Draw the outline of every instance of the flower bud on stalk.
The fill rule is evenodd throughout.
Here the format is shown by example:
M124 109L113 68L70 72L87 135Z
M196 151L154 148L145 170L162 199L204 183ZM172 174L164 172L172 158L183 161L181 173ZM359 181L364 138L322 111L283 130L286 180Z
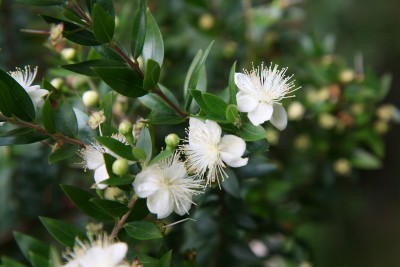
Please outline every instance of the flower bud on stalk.
M133 126L129 121L125 120L126 121L121 122L118 129L121 134L125 137L128 142L128 143L132 145L134 143L133 130Z
M127 173L128 171L129 166L127 160L122 158L118 159L113 163L112 168L113 173L119 176L121 176Z
M168 149L173 150L179 143L179 136L173 133L174 134L169 134L169 135L165 137L165 141L167 148Z

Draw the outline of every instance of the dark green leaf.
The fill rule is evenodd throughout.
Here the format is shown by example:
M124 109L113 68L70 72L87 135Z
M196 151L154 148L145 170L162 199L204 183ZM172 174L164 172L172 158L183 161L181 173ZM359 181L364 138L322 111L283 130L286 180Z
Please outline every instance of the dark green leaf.
M115 21L113 17L108 14L107 13L102 7L97 4L94 4L93 7L92 11L93 31L94 35L99 42L103 43L107 43L111 41L113 37L114 33L115 25Z
M78 131L78 125L76 116L71 105L66 101L61 105L61 106L54 111L54 118L56 131L60 132L61 133L66 136L73 137L77 135Z
M35 110L34 106L30 97L23 87L7 73L0 69L0 110L4 115L8 117L15 116L20 119L26 121L33 121L35 118Z
M14 238L24 256L31 262L30 253L31 252L44 257L48 257L49 253L49 246L45 243L25 234L17 232L14 232Z
M131 185L134 179L134 177L132 176L123 176L121 177L112 177L101 182L103 184L105 184L111 186L118 186Z
M170 113L160 112L152 112L148 121L147 122L148 124L161 125L173 125L181 123L185 121L185 118L183 118L179 116L175 113L169 112Z
M103 145L119 156L128 160L135 161L136 159L132 154L132 148L128 145L126 145L111 137L101 136L100 136L95 139L99 142L99 143Z
M267 140L268 139L262 139L255 141L251 142L247 142L247 146L246 149L251 152L265 152L269 150L269 144Z
M227 193L236 198L240 198L240 188L238 180L235 174L232 170L227 170L228 178L225 178L223 182L221 183L222 187Z
M141 0L140 5L137 11L134 19L133 24L131 35L131 52L135 60L139 57L141 53L143 48L146 35L146 26L147 22L146 9L146 2L145 0Z
M44 79L42 79L41 88L44 89L48 90L50 92L57 91L57 90L51 83Z
M159 267L170 267L171 265L171 260L172 250L170 250L170 251L163 255L156 265L154 266Z
M240 137L244 139L246 141L255 141L266 138L266 134L265 129L261 126L255 126L249 123L245 123L240 129Z
M229 80L229 92L230 96L229 103L232 104L236 105L237 103L236 95L237 91L236 85L235 82L235 78L236 60L235 62L232 66L230 71Z
M175 113L170 106L166 104L164 100L159 96L153 93L150 93L146 95L139 98L138 99L142 104L153 111L161 113L170 113L174 114Z
M66 159L75 155L76 155L77 152L79 148L77 145L74 145L66 143L61 147L57 149L57 150L50 154L48 160L49 164L52 164L62 160Z
M98 77L98 75L94 72L92 68L107 67L127 67L127 65L119 61L112 60L98 59L92 59L94 60L90 60L77 63L76 64L62 65L63 68L71 71L77 73L93 77Z
M113 92L111 91L106 94L103 98L102 102L101 103L101 107L104 111L104 116L106 117L106 121L102 124L102 132L104 136L111 136L112 134L118 132L113 128L112 123L112 118L113 98Z
M211 115L213 115L221 119L225 119L226 117L226 110L228 105L220 98L214 95L207 93L202 93L202 96L208 108L211 112Z
M226 113L226 117L227 121L228 121L233 124L236 125L240 122L240 118L238 110L238 108L235 104L231 104L227 106Z
M41 141L48 138L48 136L41 134L37 133L34 129L28 128L18 128L13 130L3 133L0 134L0 146L13 145L26 144L35 143L39 141Z
M162 234L158 228L154 223L145 221L134 221L125 225L124 227L129 236L130 236L139 240L146 240L162 238Z
M62 5L64 2L64 0L14 0L17 2L34 6L47 6L58 5Z
M113 201L109 200L97 199L95 198L90 200L93 203L100 209L105 213L112 217L119 218L123 216L128 210L127 206L118 202Z
M64 9L63 7L62 12L63 17L67 18L68 20L85 27L87 26L87 23L78 15L76 13L73 9L69 7L64 5Z
M162 66L164 55L164 46L162 37L160 31L154 18L149 10L147 10L147 15L146 34L145 38L142 52L143 62L146 64L150 58L157 62L161 66Z
M123 58L116 52L110 48L106 45L98 45L92 47L98 54L107 59L113 60L116 61L120 61L120 62L125 64L125 62Z
M209 108L205 101L204 101L202 92L197 90L190 90L191 94L202 110L207 114L212 114L212 110L210 109Z
M166 87L159 83L158 85L160 89L174 104L179 107L180 105L180 104L173 92Z
M116 161L116 158L109 154L105 153L104 152L103 156L106 167L107 172L110 178L115 178L120 177L113 173L112 168L113 163Z
M141 77L135 72L129 68L115 67L105 68L105 67L97 68L93 68L94 72L108 85L117 92L123 95L128 97L135 98L142 96L149 92L143 89L143 81Z
M131 213L130 214L127 220L128 221L136 221L144 219L149 213L149 211L147 207L147 199L143 198L138 198L140 199L137 199Z
M151 160L153 146L152 139L150 132L148 128L149 127L143 127L143 128L140 133L136 143L136 146L146 152L146 162L149 162L150 158Z
M166 149L166 150L161 151L158 155L153 158L149 164L150 165L151 165L158 162L158 161L171 157L174 153L174 151L170 149Z
M146 90L152 90L156 88L160 75L160 70L161 72L160 66L157 62L151 59L150 58L147 62L146 66L146 70L144 79L143 84L143 88Z
M1 263L1 267L26 267L28 266L21 264L23 263L18 262L13 259L6 257L2 257L1 259L2 265Z
M93 203L89 201L94 197L94 196L88 192L79 188L67 185L62 185L61 187L66 194L77 207L83 212L89 216L94 218L100 221L109 221L113 220L113 218L106 214Z
M42 123L45 129L50 133L55 133L56 131L55 120L55 116L50 100L49 96L45 101L43 106L42 109Z
M29 257L33 267L47 267L49 262L48 257L50 255L43 256L35 253L31 251L29 251Z
M190 107L192 100L193 97L191 93L190 92L191 88L189 88L189 84L192 78L193 72L198 63L201 59L203 53L202 50L199 50L196 54L196 55L192 61L188 71L186 75L183 90L183 94L185 101L185 111L188 111Z
M84 235L79 229L72 225L66 223L62 221L54 219L44 217L40 217L40 219L43 224L46 228L49 233L58 241L65 246L72 248L74 245L77 238L82 241L86 239Z

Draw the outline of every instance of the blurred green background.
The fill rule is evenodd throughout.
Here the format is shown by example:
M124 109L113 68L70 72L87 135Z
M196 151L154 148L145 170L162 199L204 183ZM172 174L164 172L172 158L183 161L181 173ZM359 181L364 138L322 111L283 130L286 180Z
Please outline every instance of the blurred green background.
M179 0L163 1L149 0L148 4L157 20L164 38L166 59L162 81L170 88L181 88L189 65L198 49L204 49L211 41L216 40L207 62L208 90L221 91L226 84L230 66L237 60L239 68L250 68L252 62L256 63L272 61L290 67L289 72L294 73L302 89L296 93L299 101L304 102L309 85L317 87L316 76L306 76L308 67L327 55L339 55L338 68L354 68L354 56L362 53L365 71L371 70L373 78L389 72L393 75L391 89L382 102L400 106L400 59L400 2L396 0L375 1L371 0L305 0L301 1L221 0ZM297 178L308 174L301 167L289 164L304 164L303 160L314 159L315 155L299 153L300 159L296 159L296 151L291 145L297 130L304 129L301 120L295 122L280 136L279 143L271 146L268 159L287 171L275 172L265 176L266 198L278 214L281 206L292 204L300 205L305 212L294 213L297 218L287 220L293 224L279 230L302 240L311 253L314 266L346 266L351 267L400 266L400 171L398 167L400 156L399 125L395 124L384 137L386 148L382 161L382 168L371 170L355 170L349 177L335 176L330 168L325 174L309 171L319 179L308 186L300 186L286 195L285 184L279 182L285 177L293 188ZM70 214L72 209L62 196L57 184L80 181L82 173L72 168L74 160L55 166L48 166L45 155L51 150L39 144L0 149L0 251L8 255L15 255L11 231L41 231L37 216L51 216L64 218ZM48 29L47 25L36 15L41 9L25 6L9 0L2 0L0 8L0 68L10 70L27 64L40 66L41 74L54 79L54 73L49 68L62 63L59 54L46 43L47 36L24 33L18 29ZM114 1L120 13L119 20L118 38L124 42L128 42L129 30L129 21L137 5L136 1ZM271 267L290 266L307 267L290 261L270 259L266 265ZM347 142L346 132L329 141L339 147ZM258 203L260 209L265 208L255 195L247 197L253 204ZM328 156L320 162L330 165L335 155ZM287 256L283 253L280 259L290 259L293 255ZM250 6L256 8L253 13L249 10ZM321 64L316 64L316 68L324 68Z

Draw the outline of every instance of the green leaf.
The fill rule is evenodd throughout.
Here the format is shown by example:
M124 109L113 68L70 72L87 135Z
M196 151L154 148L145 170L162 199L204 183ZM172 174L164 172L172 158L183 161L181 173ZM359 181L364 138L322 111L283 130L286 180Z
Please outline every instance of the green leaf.
M98 4L107 14L113 18L115 17L115 11L113 3L113 1L109 0L94 0L94 2Z
M175 113L170 106L166 104L164 100L159 96L153 93L150 93L146 95L139 98L138 99L142 104L153 111L161 113L170 113L174 114Z
M171 157L174 153L174 151L170 149L166 149L166 150L161 151L158 155L153 158L149 164L150 165L154 164L161 160Z
M214 95L207 93L202 93L202 98L203 96L204 101L211 112L211 115L213 115L219 118L224 119L226 118L226 110L228 105L220 98Z
M198 63L201 59L203 53L202 50L199 50L196 54L192 61L187 73L185 79L183 90L183 94L185 101L185 111L188 111L190 107L192 100L193 97L191 93L190 92L191 88L189 88L189 84L192 78L193 72Z
M116 177L110 177L110 178L103 181L100 183L105 184L111 186L118 186L131 185L134 179L134 177L132 176L125 176L119 177L120 176Z
M211 108L210 110L208 106L206 103L203 98L202 92L198 90L190 90L191 94L202 110L207 114L212 114Z
M34 106L30 97L23 87L7 73L0 69L0 110L4 115L8 117L15 116L20 119L26 121L33 121L35 118L35 110Z
M14 0L17 2L34 6L45 6L62 5L64 2L64 0Z
M362 149L356 149L353 154L351 160L352 165L357 168L362 169L367 169L371 170L374 169L378 169L382 167L382 163L380 159L374 155Z
M136 159L132 154L132 148L128 145L126 145L111 137L101 136L100 136L95 139L99 142L99 143L103 145L119 156L128 160L135 161Z
M88 192L79 188L67 185L61 185L61 187L66 194L70 199L81 211L89 216L94 218L100 221L109 221L113 220L113 218L105 213L94 204L95 203L90 202L90 201L94 196Z
M173 125L181 123L185 121L185 118L183 118L178 115L174 112L164 112L154 111L150 114L150 117L147 121L148 124L161 125Z
M103 156L106 167L107 172L109 176L109 178L115 178L120 177L113 173L112 168L113 163L116 161L116 158L110 154L104 153Z
M143 198L138 198L140 199L137 199L133 208L132 211L128 217L127 221L138 221L144 219L149 213L149 211L147 207L147 199Z
M383 100L387 95L390 89L390 87L392 83L392 75L390 74L386 74L384 75L383 75L380 81L380 85L377 98L377 101Z
M236 95L237 91L236 85L235 82L235 78L236 60L235 62L232 66L230 71L229 80L229 93L230 97L229 99L229 103L232 104L236 105L237 103Z
M54 111L54 118L56 131L61 133L66 136L73 137L77 135L78 131L78 125L76 116L71 105L66 101L63 104Z
M94 60L90 60L77 63L76 64L62 65L63 68L69 70L73 72L92 77L98 77L98 75L94 72L92 68L109 67L127 67L127 65L119 61L112 60L98 59L92 59Z
M232 170L227 170L228 178L225 178L223 182L221 184L222 187L227 193L236 198L240 198L240 188L238 180L235 174Z
M79 148L77 145L74 145L66 143L61 147L57 149L57 150L50 154L48 160L49 164L53 164L60 161L71 157L75 155L76 155L77 152Z
M146 159L146 153L143 149L136 147L135 146L132 150L132 154L133 154L135 158L141 161L147 160Z
M61 259L60 254L57 249L53 246L50 247L49 263L49 267L62 267Z
M35 254L40 255L43 257L47 257L49 254L49 246L45 243L30 236L19 232L14 232L14 238L24 256L32 263L30 253L31 252Z
M170 250L170 251L163 255L156 265L154 266L157 267L170 267L171 265L171 260L172 250Z
M240 129L240 137L244 139L246 141L255 141L260 140L266 138L266 134L265 129L261 126L255 126L249 123L245 123Z
M125 225L124 227L129 236L130 236L139 240L148 240L162 238L162 234L158 228L154 223L145 221L134 221Z
M235 125L239 125L237 124L240 123L240 118L238 108L235 104L231 104L227 106L226 111L226 120Z
M109 15L105 10L97 4L94 4L93 7L92 11L93 31L94 35L99 42L103 43L107 43L111 41L113 37L114 33L115 26L115 22L114 18Z
M50 133L54 133L56 132L55 119L55 115L53 109L51 105L50 99L51 98L47 97L42 108L42 123L45 129Z
M40 255L37 254L31 251L29 251L29 257L33 267L43 267L48 266L48 257L49 255L44 256Z
M93 203L100 209L105 213L115 218L119 218L126 214L128 210L127 206L118 202L113 201L109 200L99 199L94 198L94 199L89 200Z
M251 152L265 152L269 150L269 144L267 140L267 139L263 138L265 139L256 140L258 141L247 142L247 146L246 149Z
M150 58L147 62L146 66L146 70L144 79L143 84L143 88L146 90L152 90L156 88L160 75L160 70L161 72L160 66L157 62L151 59Z
M146 35L146 26L147 22L146 9L146 2L145 0L141 0L140 5L137 11L134 19L133 24L131 35L131 52L135 60L139 57L143 49L144 44Z
M6 257L2 257L1 260L2 264L0 266L3 267L27 267L27 266L21 263L16 261L13 259Z
M3 133L0 134L0 146L13 145L26 144L35 143L39 141L41 141L48 138L48 136L41 134L37 133L34 129L28 128L18 128L13 130Z
M153 147L152 138L149 130L148 127L143 127L143 128L140 133L135 146L143 150L146 154L146 163L150 161L152 155L152 151Z
M58 241L63 245L68 247L71 248L74 246L76 238L77 238L82 241L86 239L86 238L82 232L77 228L75 226L71 225L59 220L44 217L40 217L40 219L43 224L49 233Z
M145 38L142 52L143 62L146 64L150 58L157 62L161 67L163 63L164 53L164 46L162 37L160 31L154 18L149 10L147 10L147 15L146 34Z
M141 77L135 72L129 68L115 67L96 67L91 69L108 85L114 90L119 93L123 95L128 97L135 98L142 96L149 92L143 89L143 81Z
M101 103L101 107L104 111L104 116L106 117L106 121L101 125L102 132L104 136L111 136L112 134L118 132L113 128L112 123L112 117L113 101L114 97L113 96L113 92L111 91L104 96L102 101Z

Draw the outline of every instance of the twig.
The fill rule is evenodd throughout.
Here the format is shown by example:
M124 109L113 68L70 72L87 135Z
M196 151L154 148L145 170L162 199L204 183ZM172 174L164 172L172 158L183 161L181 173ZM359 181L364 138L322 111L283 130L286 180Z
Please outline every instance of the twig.
M128 204L128 210L121 218L115 226L112 232L109 237L109 241L113 241L119 232L122 228L127 219L131 212L135 204L138 197L136 196L138 195L134 195Z

